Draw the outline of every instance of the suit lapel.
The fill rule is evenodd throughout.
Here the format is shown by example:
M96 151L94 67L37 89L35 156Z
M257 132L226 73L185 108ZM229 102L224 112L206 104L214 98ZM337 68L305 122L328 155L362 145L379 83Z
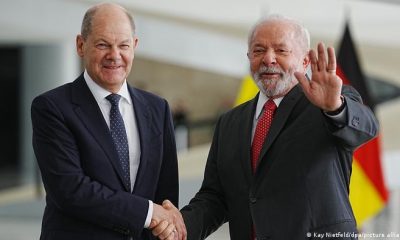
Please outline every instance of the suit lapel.
M129 91L132 99L139 135L141 152L140 159L140 163L136 178L134 189L134 193L138 186L145 184L145 179L147 166L150 160L151 162L155 158L149 157L152 151L156 151L153 149L160 146L152 146L151 141L154 137L161 133L156 129L152 123L152 115L148 105L148 103L141 93L138 90L128 86Z
M272 122L269 132L263 145L257 167L257 171L259 170L259 166L262 160L267 152L270 148L272 144L283 128L288 118L294 107L299 100L302 95L300 89L301 88L297 85L285 96L277 109L276 113Z
M251 167L251 147L252 133L253 121L257 103L259 94L257 94L245 107L243 115L243 121L240 127L239 125L238 128L243 130L238 134L243 137L239 137L239 142L238 146L242 146L239 148L241 151L240 156L242 167L244 170L245 177L249 185L253 178L253 175Z
M121 185L125 187L125 184L123 184L123 177L122 169L121 165L119 161L118 155L113 144L109 129L106 123L99 107L95 99L89 89L82 75L78 79L73 82L71 92L72 98L72 102L76 105L75 112L92 135L104 151L113 166L114 170L119 174L116 174L120 177ZM129 189L125 188L127 191L131 191Z

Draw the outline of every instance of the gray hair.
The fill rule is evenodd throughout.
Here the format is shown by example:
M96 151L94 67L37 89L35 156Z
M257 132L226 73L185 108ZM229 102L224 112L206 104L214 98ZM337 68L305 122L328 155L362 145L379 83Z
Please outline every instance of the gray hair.
M82 24L81 27L81 34L83 38L83 39L87 39L87 38L91 32L92 28L92 24L93 18L97 11L100 7L102 5L96 5L88 9L83 18ZM125 8L121 7L120 7L129 19L132 29L132 34L135 35L135 28L136 30L135 23L133 17Z
M294 27L294 31L296 36L299 40L301 50L305 53L309 53L308 52L310 48L310 35L308 30L298 21L288 17L281 15L277 14L273 14L266 17L258 21L251 29L249 33L248 40L248 48L250 48L251 43L253 39L255 32L259 26L260 26L266 23L273 22L284 22L288 23Z

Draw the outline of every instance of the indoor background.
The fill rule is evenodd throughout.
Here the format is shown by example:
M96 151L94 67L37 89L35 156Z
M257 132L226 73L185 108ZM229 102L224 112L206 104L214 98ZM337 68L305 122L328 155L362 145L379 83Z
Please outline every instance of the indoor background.
M187 0L122 0L117 1L134 14L139 42L135 56L134 65L128 80L132 85L155 93L167 99L176 115L176 123L182 123L183 128L177 128L177 138L179 151L181 206L185 205L198 189L201 181L215 121L219 115L232 107L239 92L243 78L248 74L247 35L250 28L261 17L271 13L279 13L299 20L310 30L313 48L320 41L337 48L340 43L346 21L350 28L364 75L368 78L378 102L376 113L381 125L381 161L385 183L391 195L386 207L376 216L368 220L361 228L362 232L400 234L400 130L398 126L400 115L400 0L304 0L300 1L284 0L277 1L265 0L205 0L201 1ZM81 20L87 8L101 1L89 0L0 0L0 120L0 240L15 240L38 239L44 203L44 194L31 145L30 105L33 98L40 93L75 79L83 69L75 49L75 37L80 31ZM226 225L207 239L230 239Z

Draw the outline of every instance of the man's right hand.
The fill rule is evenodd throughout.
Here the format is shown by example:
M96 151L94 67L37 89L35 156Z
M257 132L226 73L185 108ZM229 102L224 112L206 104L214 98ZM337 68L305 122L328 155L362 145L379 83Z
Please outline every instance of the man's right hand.
M149 228L152 229L153 236L156 236L162 240L166 239L167 240L186 240L187 234L185 225L181 214L177 208L168 200L165 200L162 206L154 203L153 214L150 226Z

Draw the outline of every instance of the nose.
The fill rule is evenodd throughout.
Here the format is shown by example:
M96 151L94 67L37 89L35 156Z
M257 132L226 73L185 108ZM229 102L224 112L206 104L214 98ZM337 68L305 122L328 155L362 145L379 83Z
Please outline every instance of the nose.
M114 46L112 47L111 47L107 55L107 59L109 60L113 60L114 61L120 59L121 55L120 54L120 49L119 51L118 47Z
M274 65L277 63L276 60L276 55L273 49L268 49L265 53L263 58L263 62L265 66Z

